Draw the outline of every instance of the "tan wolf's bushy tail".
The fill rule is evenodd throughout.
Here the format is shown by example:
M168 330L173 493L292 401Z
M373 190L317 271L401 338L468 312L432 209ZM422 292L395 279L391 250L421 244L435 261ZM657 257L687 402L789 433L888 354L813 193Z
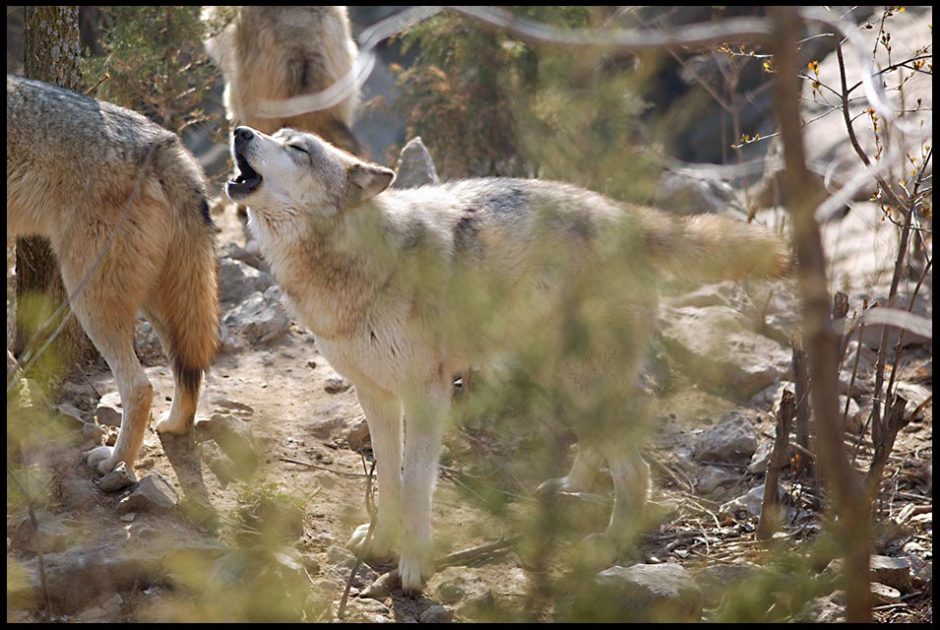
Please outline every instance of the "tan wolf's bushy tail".
M164 181L164 188L176 220L172 222L174 232L154 299L157 315L163 325L168 346L165 350L169 356L179 383L191 394L198 392L204 373L209 366L220 344L220 317L216 237L200 175L180 170L181 163L190 169L198 169L190 157L184 161L177 154L174 159L174 168L162 170L162 177L182 180L176 182Z
M697 215L689 217L674 217L655 211L643 212L642 221L645 227L646 244L655 266L677 276L706 281L783 276L789 272L791 265L791 254L785 241L760 226L718 215Z

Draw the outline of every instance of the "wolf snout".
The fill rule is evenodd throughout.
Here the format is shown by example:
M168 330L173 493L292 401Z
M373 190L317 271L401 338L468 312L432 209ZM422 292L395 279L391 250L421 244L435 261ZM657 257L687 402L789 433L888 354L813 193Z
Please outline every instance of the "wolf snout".
M245 144L251 140L254 136L253 131L247 127L240 126L234 129L233 134L236 148Z

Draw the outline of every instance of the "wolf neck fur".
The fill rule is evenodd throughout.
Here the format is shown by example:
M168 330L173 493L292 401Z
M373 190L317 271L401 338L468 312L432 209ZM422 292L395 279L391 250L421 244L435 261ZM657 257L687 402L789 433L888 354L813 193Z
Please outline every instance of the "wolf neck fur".
M326 218L302 211L285 224L272 222L261 213L254 212L252 227L279 283L296 306L298 313L306 317L305 323L316 335L327 338L342 337L353 333L377 292L384 286L391 274L387 267L383 269L381 260L387 257L389 246L372 236L380 233L378 227L381 221L380 210L375 204L368 202L358 207L344 210L340 215Z

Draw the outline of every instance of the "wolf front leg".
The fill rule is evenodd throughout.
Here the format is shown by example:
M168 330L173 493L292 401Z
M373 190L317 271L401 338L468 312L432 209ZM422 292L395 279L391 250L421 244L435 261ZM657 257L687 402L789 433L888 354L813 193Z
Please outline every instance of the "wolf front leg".
M402 508L404 524L399 571L403 590L414 593L420 591L425 581L434 571L432 552L431 511L433 490L436 481L444 427L451 402L451 382L443 378L429 384L405 398L404 405L406 426Z
M401 530L401 510L402 412L400 398L389 392L356 384L356 389L359 401L367 420L377 468L378 498L374 530L369 539L369 523L359 525L346 545L361 558L382 559L390 557L393 549L397 544Z

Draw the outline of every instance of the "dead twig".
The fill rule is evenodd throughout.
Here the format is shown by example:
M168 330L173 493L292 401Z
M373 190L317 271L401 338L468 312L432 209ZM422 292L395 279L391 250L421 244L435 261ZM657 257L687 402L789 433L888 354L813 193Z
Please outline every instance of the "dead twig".
M341 476L359 478L366 477L369 475L362 473L353 473L337 470L324 466L285 457L278 457L279 461L295 464L319 470L323 470Z
M777 431L770 459L767 466L766 476L762 501L761 512L756 534L758 540L765 540L770 539L778 525L777 521L776 508L778 504L778 486L780 469L786 464L790 430L790 426L796 414L794 395L789 389L785 389L781 396L780 407L777 416Z
M370 516L370 522L366 537L363 543L363 549L367 549L372 537L376 520L376 512L374 508L374 497L373 478L376 462L373 461L367 475L365 494L365 499L367 510ZM345 610L352 582L363 561L357 556L349 575L337 610L337 618L341 620L345 619ZM365 468L365 459L361 452L360 457L362 458L363 468Z

